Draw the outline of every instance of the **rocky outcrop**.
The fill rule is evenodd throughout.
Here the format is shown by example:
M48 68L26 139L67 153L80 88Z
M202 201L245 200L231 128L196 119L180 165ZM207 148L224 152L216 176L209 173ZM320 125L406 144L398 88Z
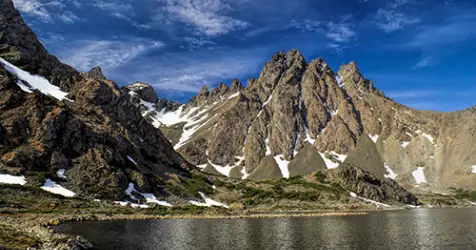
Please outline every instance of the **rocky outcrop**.
M156 103L160 100L159 99L156 92L152 86L148 84L141 82L135 82L134 84L126 85L122 87L123 91L136 93L140 99L147 102L152 103Z
M190 172L197 169L176 153L168 139L157 129L144 119L129 90L121 90L114 82L96 77L83 77L71 67L62 64L54 57L47 53L31 31L24 23L10 1L0 1L0 56L10 63L34 74L40 74L63 91L68 91L67 99L61 100L49 95L44 94L42 89L31 91L17 84L33 84L19 81L19 75L12 74L0 64L0 172L26 176L28 185L43 185L45 178L49 178L83 197L116 200L132 199L124 191L129 187L129 183L133 183L136 190L143 193L152 193L159 197L170 195L164 188L164 181L179 183L181 177L190 176ZM154 90L145 86L133 90L138 92L143 100L159 102ZM57 171L61 169L65 170L65 178L58 176Z
M95 66L97 67L93 67L90 71L82 73L81 75L86 78L94 78L100 80L106 80L106 77L104 75L102 70L100 66Z
M411 193L399 186L398 183L390 179L380 179L365 171L349 164L342 164L338 168L326 171L325 173L328 181L336 182L346 189L356 194L361 197L367 198L378 202L395 201L402 203L416 206L420 204L417 198Z

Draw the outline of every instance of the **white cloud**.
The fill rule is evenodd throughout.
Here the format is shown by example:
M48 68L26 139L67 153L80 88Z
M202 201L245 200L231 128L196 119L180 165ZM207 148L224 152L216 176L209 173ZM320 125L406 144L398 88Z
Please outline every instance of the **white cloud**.
M137 60L129 67L126 73L120 67L109 75L111 79L122 79L122 81L130 82L138 80L146 82L154 86L156 89L169 92L182 92L195 93L204 85L213 86L226 79L249 77L251 73L258 75L259 71L263 65L266 58L267 49L250 49L246 50L226 49L220 50L187 52L167 53L153 57L144 58Z
M62 21L66 23L70 23L70 24L75 22L76 21L81 20L75 14L69 11L67 11L57 17L62 20Z
M414 68L422 68L433 65L435 62L434 58L430 56L425 56L421 58L420 58L416 64L415 64Z
M298 29L302 32L306 32L318 30L319 30L323 29L320 27L322 23L320 21L305 19L301 21L297 21L293 19L287 27L292 27Z
M223 35L233 31L245 29L249 26L248 22L236 19L224 14L233 11L231 5L221 0L209 0L205 1L201 0L158 0L166 6L161 8L162 14L164 14L175 20L177 20L193 27L199 32L207 36L214 36Z
M349 42L353 38L357 37L357 33L352 29L352 25L348 23L339 23L329 22L327 25L328 30L326 36L330 39L334 41L336 43L345 43Z
M131 4L126 4L116 1L107 1L109 2L97 0L93 5L98 8L114 13L131 13L133 12L133 8Z
M29 15L35 16L39 19L46 22L51 22L52 20L51 14L49 12L43 5L43 4L36 0L13 0L14 5L16 9L23 13L25 13Z
M377 13L377 20L379 21L377 24L380 28L389 33L398 30L402 29L404 26L419 23L421 19L417 18L413 18L406 15L405 14L394 9L379 9Z
M394 2L388 3L386 7L378 10L375 16L375 22L377 26L385 31L385 32L390 33L401 29L409 25L420 23L420 18L410 16L409 14L404 12L403 8L407 5L416 3L412 0L395 0Z
M97 65L101 66L105 71L112 70L125 64L142 54L150 50L160 48L165 45L161 42L143 39L135 39L137 40L123 41L101 40L83 40L70 44L60 51L57 52L62 61L76 68L81 71L85 71Z
M387 96L389 96L393 98L408 99L419 98L424 97L428 97L437 95L438 93L432 90L426 90L422 89L424 90L391 90L386 92Z
M206 39L202 37L198 38L194 37L186 37L183 39L187 42L187 46L189 50L193 50L201 48L205 46L211 46L216 45L216 43L212 41Z

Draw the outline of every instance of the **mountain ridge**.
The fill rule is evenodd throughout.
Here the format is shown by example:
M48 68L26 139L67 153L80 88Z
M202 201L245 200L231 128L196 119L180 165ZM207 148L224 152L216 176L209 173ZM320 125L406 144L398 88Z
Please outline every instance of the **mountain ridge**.
M227 93L229 87L221 83L217 88L209 90L205 86L183 106L177 117L188 115L196 122L184 126L168 123L175 126L158 125L170 140L177 142L185 130L190 135L174 146L184 157L206 171L241 178L250 174L264 164L266 171L276 177L288 177L289 172L303 172L297 166L289 168L301 149L306 149L306 158L313 159L312 163L305 158L307 174L319 169L336 167L348 158L362 168L382 178L394 171L399 172L399 183L409 188L424 189L435 188L442 191L451 186L472 187L475 176L471 174L471 168L476 162L472 154L476 149L469 145L473 137L464 138L464 134L454 130L461 116L465 119L464 131L473 136L475 107L453 112L420 111L397 103L376 88L373 82L362 76L354 61L343 65L335 74L320 57L307 63L298 50L277 53L265 65L257 79L250 78L247 84L232 96ZM418 184L412 174L420 168L425 168L430 179ZM462 153L452 151L447 145L456 141L467 146ZM354 152L367 153L366 159L358 159ZM453 159L454 154L466 159L455 159L448 165L448 159ZM318 155L307 147L308 143L313 146ZM418 153L425 159L418 160ZM251 178L264 179L259 176Z

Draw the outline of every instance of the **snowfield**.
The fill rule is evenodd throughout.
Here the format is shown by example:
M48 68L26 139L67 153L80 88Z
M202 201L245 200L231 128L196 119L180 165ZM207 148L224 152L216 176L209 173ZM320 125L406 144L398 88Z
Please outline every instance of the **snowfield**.
M66 98L68 93L61 91L59 87L51 84L48 80L41 76L31 74L11 64L2 58L0 56L0 63L3 64L6 70L15 75L21 80L28 83L31 86L26 86L23 82L19 81L17 83L20 88L25 92L30 93L34 90L38 90L42 93L54 97L60 101L65 100L72 101Z
M0 174L0 183L6 184L10 184L25 185L26 183L25 177L23 176L15 176L7 174Z
M389 167L387 163L384 163L384 167L386 170L388 174L383 175L385 176L383 177L388 178L395 180L397 176L397 174Z
M44 184L41 188L46 191L52 193L64 196L65 197L71 197L75 196L75 193L69 190L54 182L50 179L46 179Z
M214 206L223 207L228 209L229 208L227 205L214 200L207 197L201 192L199 192L200 195L205 202L205 203L194 201L188 201L192 204L196 206L210 207Z
M414 171L412 172L412 176L414 177L416 182L418 183L416 184L425 183L427 182L425 178L424 171L423 173L424 168L420 167L419 167Z
M360 199L366 202L376 205L378 208L379 206L386 207L391 207L390 205L382 203L369 199L357 196L355 193L351 192L350 191L350 195L355 198Z
M328 169L334 169L336 168L347 159L347 155L339 154L333 151L330 152L323 152L325 153L319 152L319 153L321 157L324 161ZM340 163L336 162L334 162L330 159L326 157L326 153L327 154L334 156Z
M289 161L285 160L284 156L282 155L278 155L274 157L274 158L276 162L277 163L283 177L287 179L289 179L290 175L288 167Z

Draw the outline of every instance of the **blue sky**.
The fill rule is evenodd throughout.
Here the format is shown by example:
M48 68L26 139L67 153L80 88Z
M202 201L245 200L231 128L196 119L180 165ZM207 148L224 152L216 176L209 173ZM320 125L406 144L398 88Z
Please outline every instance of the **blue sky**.
M96 65L101 65L107 77L121 85L140 80L153 85L160 96L184 102L196 93L204 83L212 88L222 81L228 84L235 77L245 82L250 77L257 77L264 64L277 51L298 48L308 61L321 56L336 72L341 64L355 61L365 77L371 79L378 88L397 101L414 108L447 111L462 109L473 106L476 102L473 97L476 92L476 7L475 1L440 0L267 0L92 0L13 0L27 22L50 52L79 70L85 71Z

